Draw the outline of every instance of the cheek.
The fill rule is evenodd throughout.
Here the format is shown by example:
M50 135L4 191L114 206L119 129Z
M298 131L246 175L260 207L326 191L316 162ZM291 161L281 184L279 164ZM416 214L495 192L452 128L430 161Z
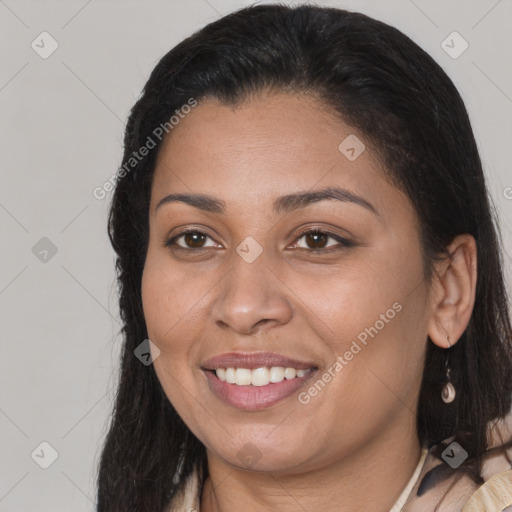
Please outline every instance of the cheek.
M208 310L205 306L209 296L207 292L213 286L209 282L209 277L183 275L175 269L171 269L166 255L149 249L142 277L141 290L143 310L149 339L156 344L160 351L159 357L154 361L154 369L168 398L185 421L193 422L189 414L194 408L194 400L196 380L200 370L196 368L199 347L196 342L201 336L201 330L206 320L205 314Z
M361 251L342 265L328 269L317 275L292 273L286 278L286 283L303 305L303 314L308 317L308 323L315 326L318 335L329 344L338 355L349 349L352 341L357 339L364 344L365 340L371 339L374 335L383 336L391 331L393 324L401 324L404 315L399 312L410 298L411 283L421 279L416 269L406 262L397 260L390 254L365 254Z
M201 300L205 293L204 289L205 285L204 281L200 279L193 279L189 280L181 278L176 270L171 270L165 255L149 249L142 277L141 288L143 311L150 339L159 345L160 350L179 352L186 348L189 342L187 336L182 336L183 327L198 325L194 320L201 305Z
M426 285L423 279L422 261L420 255L402 254L391 246L388 251L382 251L366 261L358 260L352 266L348 265L326 278L319 279L315 286L308 280L296 279L294 291L301 297L307 297L307 313L311 325L315 325L316 335L324 340L332 355L332 365L328 368L331 390L330 397L338 397L325 407L343 423L345 412L349 410L369 424L378 421L379 413L383 417L406 404L412 409L421 380L427 325L427 313L425 307Z

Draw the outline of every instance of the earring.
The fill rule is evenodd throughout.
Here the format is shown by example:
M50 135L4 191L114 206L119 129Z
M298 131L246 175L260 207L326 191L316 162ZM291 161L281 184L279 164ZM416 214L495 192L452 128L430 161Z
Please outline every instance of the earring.
M446 378L446 382L444 386L441 393L441 397L444 403L450 403L454 401L456 394L455 389L451 381L451 369L448 363L448 355L445 364ZM449 347L451 347L448 334L446 337Z

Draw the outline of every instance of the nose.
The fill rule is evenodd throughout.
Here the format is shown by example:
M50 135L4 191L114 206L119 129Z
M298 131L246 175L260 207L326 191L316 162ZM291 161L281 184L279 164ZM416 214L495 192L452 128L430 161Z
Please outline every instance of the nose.
M218 327L224 330L231 330L241 334L254 334L278 325L284 325L289 322L292 317L292 309L285 292L287 288L276 273L266 265L263 255L253 262L248 263L238 256L234 255L234 263L230 270L221 282L221 289L212 307L213 320Z

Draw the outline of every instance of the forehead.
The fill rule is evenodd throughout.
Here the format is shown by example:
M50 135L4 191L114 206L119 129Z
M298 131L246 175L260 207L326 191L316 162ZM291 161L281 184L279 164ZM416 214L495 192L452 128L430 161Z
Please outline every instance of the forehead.
M326 186L341 186L366 197L375 204L383 192L398 193L384 180L377 159L367 140L328 110L324 104L312 96L274 93L258 95L235 106L226 105L215 99L208 99L190 111L166 137L159 152L153 183L152 207L162 193L171 191L205 193L229 200L258 200L274 197L278 191L284 194Z

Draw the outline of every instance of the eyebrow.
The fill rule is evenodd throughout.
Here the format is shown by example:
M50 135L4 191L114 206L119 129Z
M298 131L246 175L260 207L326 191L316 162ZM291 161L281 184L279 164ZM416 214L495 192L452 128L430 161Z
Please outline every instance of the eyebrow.
M347 190L336 187L328 187L320 190L302 192L281 196L274 201L273 206L274 212L279 213L288 213L306 207L311 204L324 200L336 200L356 204L370 211L379 217L381 215L372 204L363 198ZM225 202L204 194L169 194L160 200L155 208L155 212L165 204L175 202L182 202L207 212L211 213L224 214L226 210L226 206Z

